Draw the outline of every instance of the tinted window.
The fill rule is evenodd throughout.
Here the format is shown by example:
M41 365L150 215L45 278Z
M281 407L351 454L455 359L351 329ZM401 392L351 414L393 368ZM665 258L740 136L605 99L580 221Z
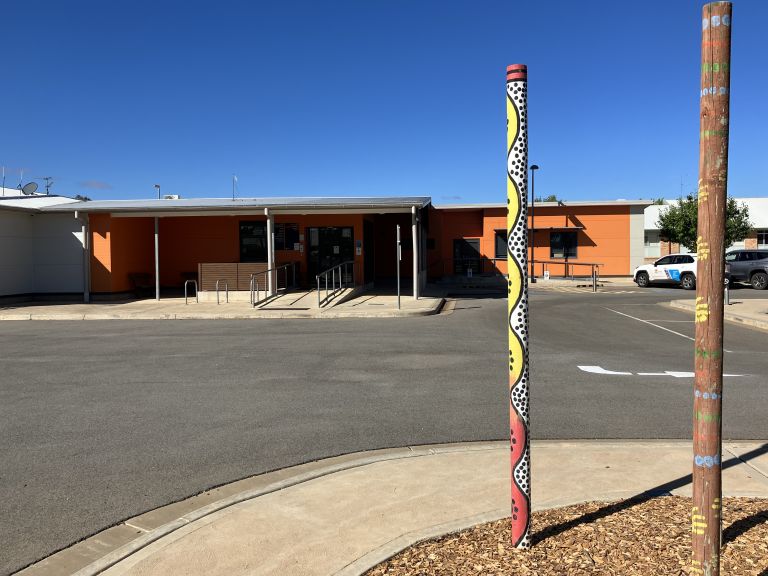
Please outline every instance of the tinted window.
M563 231L561 232L550 232L550 258L577 258L577 232L573 231Z
M495 258L502 259L507 257L506 232L505 230L495 230Z
M267 253L266 222L262 221L250 222L244 221L240 223L240 262L267 262Z
M662 258L654 263L657 265L665 265L672 264L673 262L673 256L667 256L663 258Z
M757 252L756 254L756 258L757 260L768 259L768 252Z
M688 255L680 255L675 257L675 259L674 263L677 264L687 264L692 263L694 262L693 257L692 257Z

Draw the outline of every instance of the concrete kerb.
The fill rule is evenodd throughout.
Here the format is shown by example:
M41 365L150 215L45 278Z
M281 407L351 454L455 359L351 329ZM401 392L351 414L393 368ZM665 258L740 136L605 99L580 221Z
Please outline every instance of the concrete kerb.
M271 319L288 319L297 318L301 319L370 318L395 318L428 316L440 313L445 303L445 298L424 299L424 306L400 309L364 310L336 308L308 311L257 309L244 312L227 312L223 311L205 312L191 310L182 312L163 312L139 311L106 313L97 311L91 312L58 312L54 313L44 312L25 313L0 311L0 321L43 321L62 320L66 321L83 320L185 320L194 319L198 320Z
M768 314L763 314L767 317L763 319L754 315L746 315L731 311L726 308L723 318L727 321L740 324L761 330L768 331ZM690 312L695 312L695 304L693 300L673 300L660 305Z
M508 450L508 441L494 441L416 446L369 451L333 457L251 477L221 486L185 500L138 515L34 564L19 573L24 576L71 574L82 576L99 574L134 555L155 542L194 522L240 503L327 476L385 462L433 456L441 457L453 453L477 453L485 451L499 451L501 455ZM346 576L358 576L389 557L421 541L466 529L479 523L502 519L510 513L508 509L495 508L404 533L359 555L342 568L331 573ZM636 496L639 492L631 488L616 489L604 487L591 495L590 500L608 502ZM581 445L617 444L616 440L573 441L539 440L534 445L549 445L569 452ZM759 490L759 498L768 491L768 473L740 458L738 444L727 442L724 449L756 473L765 487ZM558 507L585 501L583 497L565 496L546 500L534 510ZM664 440L626 440L619 442L623 447L661 445L681 442ZM730 494L736 496L756 496L743 491Z
M236 504L331 474L380 462L452 452L491 450L507 445L502 442L479 442L417 446L368 451L338 456L307 463L254 476L212 489L183 501L177 502L130 518L117 525L98 533L33 564L17 573L20 576L34 576L68 574L76 576L93 576L99 574L152 543L195 521ZM123 526L142 532L131 537L123 535L129 542L122 543L96 558L90 557L89 551L103 550L105 546L102 535ZM228 495L201 506L200 500L206 500L205 495L222 492ZM76 566L80 559L89 561ZM168 515L174 518L166 521Z

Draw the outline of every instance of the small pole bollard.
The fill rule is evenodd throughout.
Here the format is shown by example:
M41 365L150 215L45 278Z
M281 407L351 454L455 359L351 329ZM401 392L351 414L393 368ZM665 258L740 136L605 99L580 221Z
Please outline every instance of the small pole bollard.
M724 278L724 295L725 303L726 305L730 305L730 282L728 278Z

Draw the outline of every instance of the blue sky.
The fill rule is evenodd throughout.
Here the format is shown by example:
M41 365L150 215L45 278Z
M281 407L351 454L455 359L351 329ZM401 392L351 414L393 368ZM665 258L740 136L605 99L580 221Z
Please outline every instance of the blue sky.
M103 199L152 197L159 182L163 193L194 197L230 196L232 173L238 174L240 196L316 195L432 195L434 203L503 202L505 195L505 65L520 62L529 66L530 162L540 164L535 193L572 200L674 197L694 189L697 178L701 2L688 0L629 2L375 0L283 1L67 1L11 0L3 3L3 106L0 164L7 166L6 186L16 186L21 168L31 177L54 176L54 193ZM737 196L768 196L765 174L768 80L765 70L768 1L734 1L729 194Z

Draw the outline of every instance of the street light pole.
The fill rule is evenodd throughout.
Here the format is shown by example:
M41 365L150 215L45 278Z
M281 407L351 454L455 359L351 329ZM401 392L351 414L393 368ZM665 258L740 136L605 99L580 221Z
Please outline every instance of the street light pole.
M534 242L535 237L534 214L535 197L534 192L534 179L535 171L539 169L538 165L534 164L529 167L531 174L531 205L530 209L531 229L531 234L530 243L531 253L530 258L531 258L530 281L532 283L536 283L534 249L535 249Z

